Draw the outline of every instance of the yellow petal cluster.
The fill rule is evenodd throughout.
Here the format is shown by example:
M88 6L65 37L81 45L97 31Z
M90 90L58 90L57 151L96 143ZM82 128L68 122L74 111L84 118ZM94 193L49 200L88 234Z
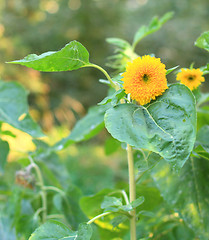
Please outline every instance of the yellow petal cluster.
M123 76L122 80L124 81L123 86L125 90L126 94L130 94L131 99L136 100L140 105L144 105L148 103L152 100L156 99L156 97L160 95L168 88L167 84L166 73L165 65L161 61L159 58L152 57L148 55L144 55L146 56L139 57L127 64L126 71L121 75Z
M183 69L183 68L180 70L182 71L177 74L177 80L181 82L183 84L187 86L191 91L197 88L201 83L205 81L205 78L201 75L203 75L203 73L199 68L197 69Z

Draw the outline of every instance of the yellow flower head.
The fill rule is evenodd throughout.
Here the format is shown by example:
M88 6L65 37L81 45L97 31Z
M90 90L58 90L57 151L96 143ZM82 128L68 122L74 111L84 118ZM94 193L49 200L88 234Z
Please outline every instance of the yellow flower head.
M201 83L205 81L205 79L202 75L203 73L199 68L197 69L183 69L183 68L180 70L182 71L177 74L177 80L181 82L183 84L187 86L191 91L197 88Z
M159 58L152 57L148 55L144 55L146 56L139 57L127 64L126 71L122 74L124 83L123 87L125 90L126 94L130 94L130 97L134 100L136 100L139 104L143 105L149 103L153 99L160 95L168 88L167 84L166 73L165 65L161 62Z

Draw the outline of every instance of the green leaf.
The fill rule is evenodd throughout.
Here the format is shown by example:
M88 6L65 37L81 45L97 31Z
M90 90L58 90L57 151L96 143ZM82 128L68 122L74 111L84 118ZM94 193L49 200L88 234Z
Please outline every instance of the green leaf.
M140 197L135 200L136 201L131 202L131 206L134 208L135 208L141 205L145 200L143 196Z
M196 143L197 147L194 150L199 156L208 160L209 160L209 125L206 125L204 126L199 130L197 134Z
M0 121L5 122L16 128L29 134L34 137L40 137L44 136L39 126L35 123L31 117L28 112L27 95L27 93L23 87L19 84L14 82L6 82L0 81Z
M111 102L111 105L114 106L125 96L126 96L125 90L124 89L120 89L110 96L108 96L105 98L99 103L97 104L100 105L104 105L110 102Z
M209 125L206 125L204 126L198 131L197 136L197 140L196 138L197 143L209 148Z
M172 72L180 66L175 66L175 67L168 69L167 68L166 75L167 75Z
M151 211L159 205L162 201L163 200L158 189L155 187L150 187L149 184L137 184L136 187L136 197L143 196L145 200L142 204L137 207L136 211L138 212L143 210L144 211ZM129 186L127 183L121 182L117 185L117 188L122 188L127 192L128 192Z
M158 19L158 17L154 17L151 21L149 25L150 26L142 26L136 33L134 37L133 43L133 47L135 47L138 43L141 40L148 35L153 33L159 30L167 21L173 17L174 13L172 12L167 12L162 18Z
M3 173L4 172L4 168L7 160L7 158L9 151L9 146L8 142L4 141L0 139L0 173Z
M113 229L119 225L120 224L129 219L126 215L120 215L115 217L110 221L111 225L112 223Z
M137 149L134 153L134 159L135 165L137 168L139 173L142 173L150 169L156 165L161 159L161 157L160 155L150 151L138 150Z
M101 205L101 209L104 209L105 213L107 211L110 211L117 212L123 204L122 203L122 199L120 198L106 196L105 195L104 200Z
M10 131L6 130L7 131L0 131L0 134L3 135L9 136L13 138L17 138L15 137L17 136Z
M105 117L105 126L112 136L122 142L125 142L137 148L143 148L159 154L177 170L179 170L184 164L188 158L193 148L196 135L196 113L195 100L193 95L189 89L183 85L177 84L173 84L165 93L150 104L145 107L132 104L121 104L107 110Z
M209 239L209 214L208 216L209 208L208 200L209 192L209 185L207 184L208 180L209 165L208 161L203 159L199 158L190 157L181 171L180 175L175 173L171 171L168 165L163 161L162 161L152 170L152 174L163 197L170 205L176 211L180 213L180 215L188 225L189 227L193 229L196 234L201 240L205 240Z
M155 218L155 216L153 212L143 210L141 211L136 215L139 216L140 216L140 215L152 218Z
M68 71L69 71L78 69L85 66L89 65L89 54L85 47L80 43L76 41L72 41L59 51L47 52L40 55L39 56L35 54L31 54L25 57L24 59L10 62L8 63L18 64L35 69L36 70L46 72Z
M104 212L112 211L113 212L119 212L123 211L128 212L141 205L144 201L144 197L140 197L138 198L134 201L129 204L125 205L123 205L122 200L123 199L119 198L106 196L105 195L104 200L101 205L101 208L104 209Z
M103 213L103 209L101 209L101 205L104 200L104 197L110 193L114 193L114 190L110 189L104 189L94 195L88 196L81 198L80 203L81 208L86 215L91 219L96 216ZM118 213L111 213L113 214L104 217L104 219L100 218L94 223L98 224L98 228L102 239L104 240L118 237L122 237L127 231L127 229L122 228L118 229L115 233L112 229L112 225L111 227L110 222L112 218L118 216ZM122 196L120 195L122 194L114 194L117 198ZM102 227L99 227L100 223L102 223Z
M77 123L73 129L68 137L63 139L55 145L55 148L58 149L66 148L69 145L76 142L79 142L90 139L100 132L104 127L104 114L106 110L109 107L106 105L104 106L97 106L90 108L86 116L77 122Z
M80 203L81 208L85 214L91 218L92 218L104 212L103 211L101 208L101 205L104 199L104 197L108 194L114 190L108 189L104 189L102 190L96 194L95 195L87 196L81 198Z
M140 197L133 201L129 204L121 206L118 208L124 211L131 211L139 206L144 203L144 199L145 200L143 196Z
M117 151L117 150L121 145L121 143L117 140L111 137L107 139L105 143L105 153L106 155L110 155L116 151Z
M202 33L200 37L196 40L195 45L198 47L206 50L209 51L209 31L207 32Z
M86 221L87 219L83 212L81 210L78 203L81 197L81 191L76 187L72 185L73 186L69 186L68 190L66 191L65 195L56 194L53 199L53 202L57 210L62 214L63 214L73 230L78 228L79 223L82 222Z
M209 148L206 148L200 145L199 145L194 149L193 154L193 156L198 157L199 157L209 160Z
M91 239L92 231L91 226L84 223L79 225L78 231L75 232L71 230L66 226L64 224L57 221L51 220L42 225L38 228L35 231L31 236L29 239L30 240L77 240L89 240Z
M205 125L209 125L209 106L207 105L203 106L201 108L197 108L197 128L198 130Z
M118 38L107 38L106 40L107 42L120 48L120 49L124 49L131 48L131 45L126 41L122 39Z

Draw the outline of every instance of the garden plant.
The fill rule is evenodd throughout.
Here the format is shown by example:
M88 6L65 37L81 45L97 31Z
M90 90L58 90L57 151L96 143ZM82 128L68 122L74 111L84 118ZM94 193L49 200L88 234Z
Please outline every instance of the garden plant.
M0 81L0 168L1 172L0 199L0 239L58 240L97 240L122 239L126 240L153 239L167 240L180 239L188 240L195 239L205 240L209 239L209 189L208 185L209 175L209 108L207 104L209 100L209 94L201 92L200 86L205 80L204 75L209 73L209 63L198 68L193 64L187 68L176 66L168 70L162 60L153 54L142 56L135 52L136 45L145 37L158 31L174 14L170 11L160 18L154 17L148 26L141 26L134 36L132 44L122 39L109 37L106 41L116 47L115 54L108 59L108 66L115 70L111 75L101 67L90 61L87 49L80 42L72 41L58 51L46 52L40 55L31 54L20 60L8 62L14 64L18 64L44 72L70 71L90 67L101 71L106 79L100 79L101 84L108 85L109 89L107 95L97 106L91 107L85 117L79 120L68 136L51 146L39 138L45 136L29 114L27 102L27 92L19 83ZM83 197L79 187L70 183L66 173L66 166L59 158L59 152L74 144L89 140L103 130L105 127L111 136L105 150L109 151L109 157L121 147L127 159L128 182L118 182L114 189L110 188L101 189L97 194ZM25 152L25 156L14 162L6 162L10 149L5 137L14 138L14 133L3 129L4 124L8 124L32 136L37 149L32 152ZM204 32L195 42L196 46L209 52L209 32ZM175 74L177 83L168 83L169 74ZM85 161L90 161L87 156Z

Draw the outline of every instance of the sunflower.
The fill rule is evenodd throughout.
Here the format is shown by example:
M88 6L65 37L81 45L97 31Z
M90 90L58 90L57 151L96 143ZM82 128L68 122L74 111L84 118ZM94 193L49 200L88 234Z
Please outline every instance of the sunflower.
M123 87L127 95L128 93L132 99L137 101L140 105L144 105L148 103L152 100L156 99L156 97L160 95L168 88L167 84L166 73L165 65L161 61L159 58L152 57L148 55L144 55L146 56L139 57L127 64L126 71L122 74L124 83L123 82Z
M201 83L205 81L205 79L202 75L203 73L199 68L197 69L183 69L183 68L180 70L182 71L177 74L177 80L181 82L183 84L187 86L191 91L197 88Z

